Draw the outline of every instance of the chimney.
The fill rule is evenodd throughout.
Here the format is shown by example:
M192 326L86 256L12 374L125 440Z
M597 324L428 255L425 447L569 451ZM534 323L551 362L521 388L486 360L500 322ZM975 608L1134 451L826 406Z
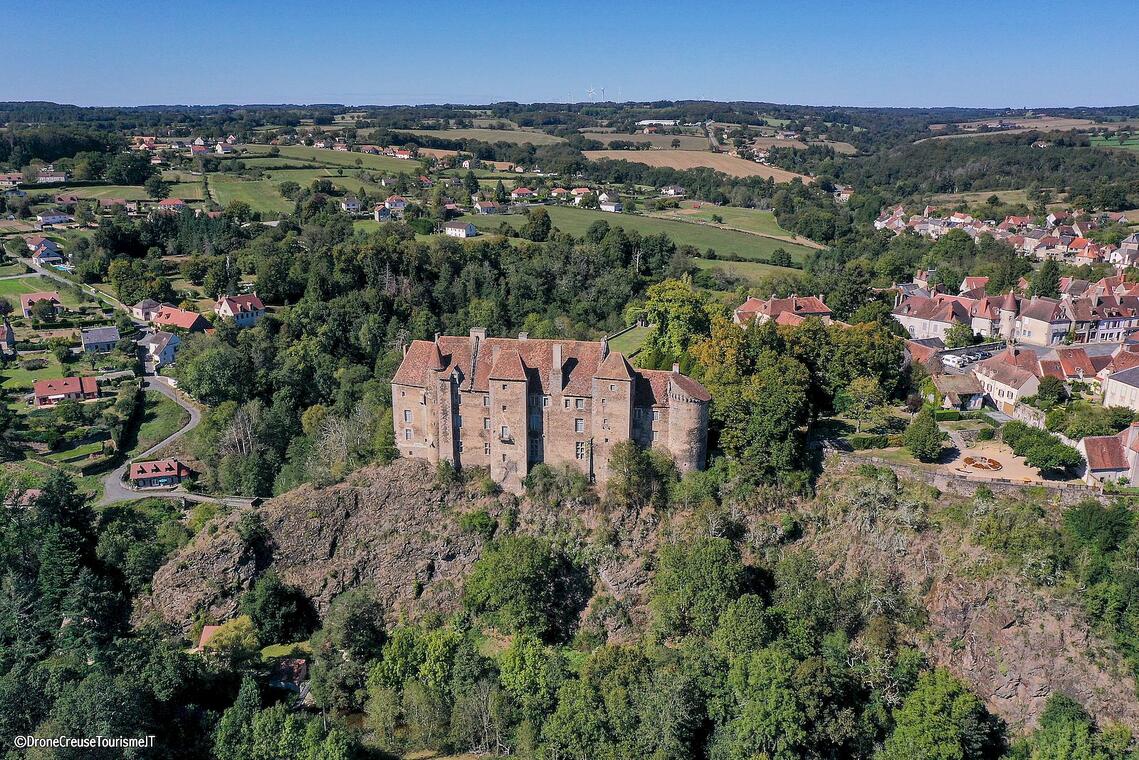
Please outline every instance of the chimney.
M680 370L679 364L677 363L673 363L672 368L672 372L678 374L679 374Z
M554 342L551 347L551 368L550 385L554 394L560 395L563 387L563 380L562 347L560 343Z
M608 342L607 337L603 337L600 342L600 357L602 361L608 356L609 352L609 346Z
M486 329L481 327L472 327L469 332L469 351L471 359L471 375L474 376L476 362L479 345L486 337Z
M435 332L434 335L434 344L438 344L440 336L440 332Z
M518 335L518 340L520 341L524 341L528 339L528 332L520 332Z

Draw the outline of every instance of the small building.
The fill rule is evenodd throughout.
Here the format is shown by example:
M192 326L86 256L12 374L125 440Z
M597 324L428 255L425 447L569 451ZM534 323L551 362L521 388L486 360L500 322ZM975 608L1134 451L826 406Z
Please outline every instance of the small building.
M604 201L599 201L599 209L602 211L614 213L619 213L623 211L623 205L621 201L617 200L608 200Z
M478 232L474 224L470 222L456 221L451 221L444 224L444 231L447 236L459 238L468 238L476 236Z
M54 170L44 170L37 173L37 180L39 184L60 184L67 181L68 176L65 172Z
M84 353L105 353L113 350L120 339L120 334L118 328L113 326L86 328L81 331L81 346Z
M153 316L150 321L157 325L169 326L191 332L197 332L207 330L211 325L201 314L170 306L162 306Z
M499 213L501 208L499 204L493 201L478 201L474 203L474 210L476 214L483 215L490 215Z
M350 195L341 200L340 205L342 211L349 213L359 213L361 206L359 199Z
M138 340L138 345L145 350L148 362L154 363L156 369L174 363L177 350L182 340L175 334L163 331L157 331Z
M391 210L382 204L377 204L374 208L374 218L376 222L388 222L392 220Z
M36 215L36 222L38 227L42 227L68 223L73 221L73 217L65 212L59 211L48 211Z
M84 401L98 398L99 392L96 377L73 377L40 380L34 383L33 388L34 406L39 407L53 406L63 400L71 400Z
M678 185L669 185L662 187L660 192L662 196L673 197L680 197L686 194L685 188Z
M215 153L221 155L233 154L235 151L234 147L230 144L225 142L218 142L215 147Z
M391 211L402 213L406 208L408 204L407 199L402 196L395 194L388 197L384 202L384 206Z
M522 200L528 200L534 197L535 194L533 190L527 187L520 187L513 190L510 195L511 200L517 201Z
M152 299L146 298L134 305L131 309L132 316L137 320L149 322L153 319L155 314L161 309L163 305Z
M1076 444L1076 449L1084 458L1087 463L1083 480L1090 485L1099 485L1104 483L1129 482L1133 467L1136 462L1135 452L1132 446L1135 442L1137 427L1133 425L1118 434L1109 436L1089 436L1082 439Z
M191 475L191 471L186 465L175 459L163 459L145 462L135 462L130 465L129 472L129 479L132 485L137 488L158 488L175 486Z
M1103 385L1103 405L1108 407L1117 406L1139 411L1139 365L1109 375Z
M48 302L52 305L54 313L62 309L62 305L58 291L51 291L49 292L37 292L24 294L20 296L20 303L22 315L26 318L30 318L32 314L32 307L37 303L44 302Z
M183 200L176 198L167 198L159 201L157 205L159 211L167 213L179 213L188 206Z
M780 324L797 324L809 317L815 317L829 324L833 315L822 299L822 295L800 297L794 294L787 298L778 298L773 294L770 299L765 300L751 297L733 311L733 320L735 324L743 326L754 320L761 324L773 318Z
M983 389L976 377L970 374L958 375L939 374L931 376L931 380L936 392L936 397L932 400L940 407L946 409L956 409L960 411L973 411L982 408L985 394Z
M265 306L255 293L230 296L224 296L218 299L214 311L220 317L233 320L241 328L254 326L266 313Z

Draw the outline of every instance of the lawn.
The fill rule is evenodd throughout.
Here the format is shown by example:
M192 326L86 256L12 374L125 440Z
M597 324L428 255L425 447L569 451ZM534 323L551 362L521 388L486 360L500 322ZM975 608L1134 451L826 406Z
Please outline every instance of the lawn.
M23 274L27 272L27 268L22 264L17 262L0 264L0 277L4 277Z
M741 262L695 258L691 261L696 267L706 270L718 270L744 279L752 283L758 282L761 278L777 274L796 273L798 270L784 268L758 262Z
M234 200L245 202L253 209L265 213L290 213L294 207L293 202L281 196L277 188L279 181L266 179L260 180L246 180L236 176L221 173L209 174L209 183L211 195L220 206L224 207Z
M124 452L128 458L137 456L183 427L189 421L189 414L175 402L157 391L146 393L142 421L134 437L134 445Z
M649 326L637 327L609 341L609 346L611 350L619 352L629 356L639 349L651 329Z
M678 245L690 245L702 252L712 247L719 255L737 255L750 260L760 261L769 260L775 249L782 248L789 253L793 261L803 261L810 249L804 246L738 231L647 216L620 214L562 206L548 206L547 210L554 225L563 231L578 236L583 235L590 225L599 220L604 220L611 226L620 226L627 230L636 230L643 235L665 233ZM525 221L522 217L515 215L502 217L473 215L464 218L472 221L481 229L495 229L504 218L517 228Z
M58 285L39 276L2 280L0 280L0 296L10 297L13 302L13 306L19 308L15 302L19 296L24 294L58 289Z
M1139 152L1139 137L1133 137L1120 144L1118 137L1111 137L1095 136L1090 139L1092 147L1122 149Z
M64 464L73 464L89 458L93 455L99 455L103 450L104 442L105 438L100 440L80 444L71 448L52 452L46 455L45 458L52 462Z
M150 198L142 186L124 185L96 185L70 188L62 185L57 192L64 194L74 195L80 198L100 199L113 198L121 198L127 200L145 200ZM170 188L170 197L186 200L202 200L201 183L193 182L182 183L173 183Z
M698 207L694 204L685 204L685 208L663 212L658 215L665 218L697 220L709 223L718 224L723 227L748 231L756 234L784 239L790 241L795 239L795 235L779 225L772 211L732 207L718 207L703 203ZM718 223L711 220L716 215L724 221Z
M417 135L435 137L452 140L477 140L490 143L499 142L505 142L522 144L545 145L563 142L564 138L547 134L543 132L520 130L504 130L480 128L466 128L462 129L428 130L420 129L399 131Z
M680 141L676 149L685 150L706 151L710 149L710 142L704 135L688 134L675 135L667 134L652 134L646 135L639 132L634 134L594 132L582 132L583 137L596 140L607 146L611 141L624 141L636 143L649 142L656 148L671 148L673 139Z

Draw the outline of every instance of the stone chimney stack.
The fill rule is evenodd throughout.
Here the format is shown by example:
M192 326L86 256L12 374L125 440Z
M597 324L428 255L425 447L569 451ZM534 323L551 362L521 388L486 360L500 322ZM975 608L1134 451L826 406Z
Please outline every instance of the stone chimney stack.
M607 337L603 337L600 342L600 357L602 361L608 356L609 352L609 346L608 342Z
M563 378L562 347L560 343L554 342L551 347L551 355L550 384L554 394L560 395L563 387Z

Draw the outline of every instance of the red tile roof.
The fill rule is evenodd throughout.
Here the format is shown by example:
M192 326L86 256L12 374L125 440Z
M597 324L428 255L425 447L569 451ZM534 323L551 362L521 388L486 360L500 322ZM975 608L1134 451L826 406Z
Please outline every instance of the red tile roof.
M191 471L187 466L175 459L158 460L132 463L129 469L129 479L132 480L175 475L179 477L187 477Z
M168 325L188 330L206 327L206 320L200 314L169 306L163 306L154 314L152 321L157 324Z
M20 296L21 309L29 309L34 303L42 301L49 301L57 306L61 305L60 297L58 291L52 291L48 292L37 292L24 294Z
M1082 443L1085 450L1089 469L1093 471L1116 470L1125 470L1129 468L1120 434L1111 436L1093 436L1082 439Z
M34 396L38 398L60 395L77 394L89 395L97 393L98 387L96 378L92 377L72 377L39 380L33 384Z

